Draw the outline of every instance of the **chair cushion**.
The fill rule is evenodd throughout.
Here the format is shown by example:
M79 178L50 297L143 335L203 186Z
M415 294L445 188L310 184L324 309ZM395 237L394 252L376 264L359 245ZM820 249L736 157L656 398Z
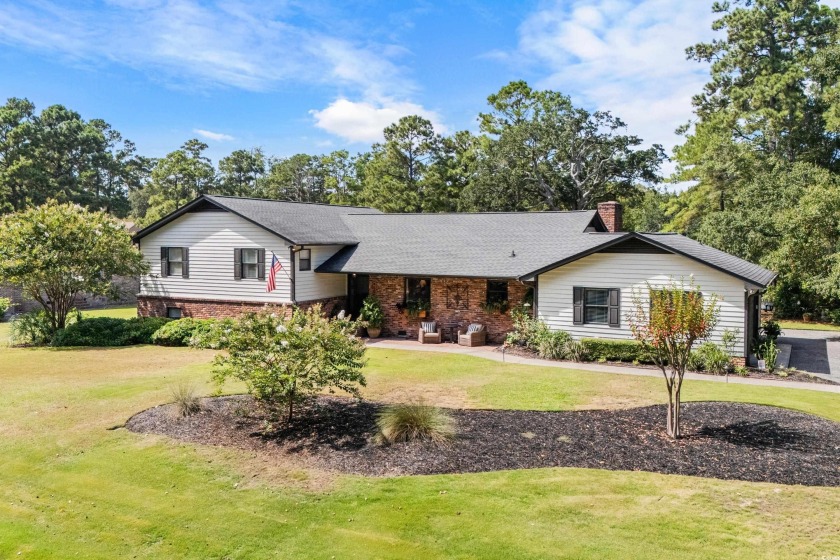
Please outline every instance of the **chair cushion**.
M468 334L481 331L484 329L484 326L480 324L470 324L467 329Z
M435 320L430 322L422 322L421 325L422 330L427 333L435 333L436 331L436 324Z

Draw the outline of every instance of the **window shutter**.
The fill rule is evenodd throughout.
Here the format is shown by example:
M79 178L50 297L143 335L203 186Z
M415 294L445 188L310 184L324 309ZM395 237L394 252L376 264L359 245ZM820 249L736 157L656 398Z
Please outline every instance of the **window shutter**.
M573 324L578 325L583 323L583 311L584 289L583 287L573 287Z
M168 277L168 247L161 247L161 268L160 277Z
M241 256L242 250L237 248L238 249L234 249L234 280L241 280Z
M182 278L189 278L189 248L184 247L182 250L182 257L183 261L182 266Z
M258 267L257 265L258 273L258 279L265 279L265 249L259 249L258 252Z
M609 289L609 326L616 327L620 325L620 289Z

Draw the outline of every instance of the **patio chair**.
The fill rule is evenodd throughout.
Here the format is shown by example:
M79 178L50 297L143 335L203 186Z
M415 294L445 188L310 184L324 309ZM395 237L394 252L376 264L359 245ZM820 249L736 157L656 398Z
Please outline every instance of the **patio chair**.
M433 343L437 344L442 342L442 334L439 329L436 322L432 321L421 322L418 339L421 344Z
M472 347L486 345L486 340L487 332L484 325L474 323L469 325L465 331L459 330L458 343L460 345Z

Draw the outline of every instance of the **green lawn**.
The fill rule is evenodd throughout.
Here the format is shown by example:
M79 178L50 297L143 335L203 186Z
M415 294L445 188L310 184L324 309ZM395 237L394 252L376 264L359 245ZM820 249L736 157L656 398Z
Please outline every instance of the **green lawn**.
M840 326L828 323L808 322L789 320L781 320L779 323L783 330L786 329L806 330L825 331L840 331Z
M555 469L383 479L342 476L301 469L293 464L269 463L250 453L182 443L159 436L144 436L113 428L137 411L170 400L168 387L182 380L196 381L207 392L212 352L176 348L134 347L72 350L0 348L0 457L0 558L705 558L818 558L840 554L840 489L784 486L640 473L574 469ZM501 364L466 356L371 349L366 396L397 401L419 396L440 404L456 406L555 409L628 406L661 402L664 390L658 379ZM723 399L783 405L840 420L840 396L821 392L691 381L684 388L688 399Z

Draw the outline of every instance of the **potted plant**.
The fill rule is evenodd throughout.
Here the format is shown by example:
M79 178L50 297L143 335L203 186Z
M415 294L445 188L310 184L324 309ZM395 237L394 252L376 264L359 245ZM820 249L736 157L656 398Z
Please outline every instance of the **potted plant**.
M481 309L488 314L503 314L507 312L509 308L509 304L508 301L497 301L493 302L484 302L480 304Z
M367 296L363 302L362 308L360 314L360 319L366 322L368 335L371 338L376 338L380 336L382 326L384 322L384 314L379 300L374 296Z
M803 312L802 318L803 322L809 323L811 322L813 318L813 314L809 312L805 312L804 314Z
M431 305L430 302L419 300L407 300L402 307L403 310L406 315L412 318L425 318L431 309Z

